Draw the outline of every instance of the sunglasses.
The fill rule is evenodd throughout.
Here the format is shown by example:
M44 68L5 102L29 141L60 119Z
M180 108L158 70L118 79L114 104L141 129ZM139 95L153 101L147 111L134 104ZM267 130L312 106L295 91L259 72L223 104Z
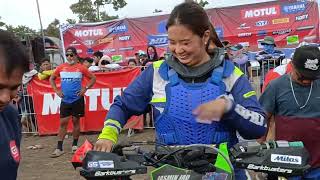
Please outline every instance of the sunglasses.
M75 54L66 54L66 57L70 56L71 57L75 56L73 55Z

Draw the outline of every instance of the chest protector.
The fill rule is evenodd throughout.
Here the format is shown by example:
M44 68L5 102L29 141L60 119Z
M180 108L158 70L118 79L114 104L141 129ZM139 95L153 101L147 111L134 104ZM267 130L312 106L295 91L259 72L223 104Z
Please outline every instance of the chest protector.
M219 96L226 93L226 86L222 80L224 77L228 76L232 73L234 68L233 64L226 62L214 70L211 77L205 83L185 83L174 70L169 68L164 61L159 70L161 74L165 73L165 85L165 102L159 103L153 104L156 108L154 113L155 119L156 139L161 143L169 145L184 145L201 143L202 144L218 144L223 142L227 142L231 145L236 143L237 140L235 132L230 129L222 122L212 122L212 124L208 124L198 123L195 116L191 112L200 105L216 99ZM154 81L155 84L158 81Z

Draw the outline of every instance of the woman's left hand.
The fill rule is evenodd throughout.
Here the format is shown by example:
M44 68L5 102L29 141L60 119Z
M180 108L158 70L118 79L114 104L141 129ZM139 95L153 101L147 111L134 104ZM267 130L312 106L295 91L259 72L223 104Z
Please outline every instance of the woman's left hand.
M197 119L204 121L220 121L220 120L224 113L227 107L227 100L223 98L219 98L217 99L201 105L196 108L193 112L193 114L197 116Z

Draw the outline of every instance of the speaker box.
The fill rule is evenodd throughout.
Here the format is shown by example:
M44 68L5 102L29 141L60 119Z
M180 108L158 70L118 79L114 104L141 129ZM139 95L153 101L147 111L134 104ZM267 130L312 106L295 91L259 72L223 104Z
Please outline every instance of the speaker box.
M41 37L37 37L35 38L34 38L31 42L33 57L34 57L34 61L35 63L39 63L44 57L45 59L45 51L43 41Z

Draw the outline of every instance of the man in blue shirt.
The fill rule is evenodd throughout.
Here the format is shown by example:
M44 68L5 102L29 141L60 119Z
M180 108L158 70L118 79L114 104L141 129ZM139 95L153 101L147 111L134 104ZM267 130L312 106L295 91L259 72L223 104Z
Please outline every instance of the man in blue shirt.
M0 30L0 100L0 151L1 155L0 162L0 169L1 179L10 180L15 180L17 176L17 172L20 160L20 153L21 131L21 123L16 110L10 103L17 95L18 88L21 84L23 74L29 70L29 62L27 54L23 46L13 35L6 31Z

